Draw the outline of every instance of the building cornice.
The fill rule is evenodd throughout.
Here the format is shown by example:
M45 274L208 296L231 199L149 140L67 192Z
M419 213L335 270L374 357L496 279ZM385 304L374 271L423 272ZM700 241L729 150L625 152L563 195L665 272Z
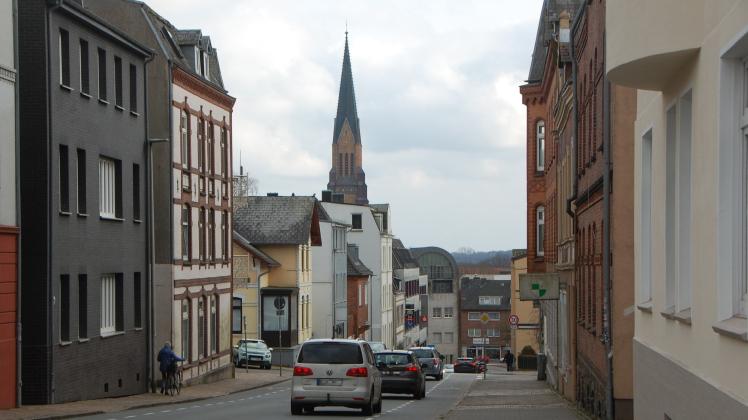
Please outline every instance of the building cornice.
M178 66L173 66L173 82L191 93L201 97L215 104L228 112L232 112L236 99L225 93L219 91L206 83L196 76Z

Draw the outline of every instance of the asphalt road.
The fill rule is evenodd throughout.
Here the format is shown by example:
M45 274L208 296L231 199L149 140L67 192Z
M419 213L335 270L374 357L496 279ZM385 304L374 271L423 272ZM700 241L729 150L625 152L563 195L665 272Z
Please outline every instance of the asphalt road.
M316 409L314 414L299 416L290 416L290 380L273 386L238 393L226 396L203 400L190 403L169 405L91 416L85 419L143 419L147 420L158 419L236 419L249 417L261 419L297 419L306 417L315 418L354 418L365 419L360 411L346 408L322 407ZM443 381L427 380L427 398L420 400L412 400L410 396L384 395L382 413L366 419L383 418L389 420L417 420L435 419L446 414L461 401L476 378L476 374L446 374Z

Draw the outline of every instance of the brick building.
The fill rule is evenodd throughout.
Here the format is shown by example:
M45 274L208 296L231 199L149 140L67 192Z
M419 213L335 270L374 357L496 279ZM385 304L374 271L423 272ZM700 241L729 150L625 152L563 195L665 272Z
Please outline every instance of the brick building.
M24 404L43 404L141 393L147 391L149 326L146 309L147 284L146 173L145 61L150 55L149 50L80 7L80 2L30 0L19 2L19 63L19 110L21 114L20 184L25 225L22 247L22 304L23 336L22 399Z
M463 276L460 281L459 330L461 347L460 351L462 355L473 357L485 355L495 359L499 359L505 350L511 347L511 336L509 324L509 317L511 313L511 275L495 275L491 276Z
M360 261L358 254L358 246L350 244L348 245L347 264L347 332L346 336L349 338L366 338L366 331L370 328L369 319L369 294L370 280L374 273Z

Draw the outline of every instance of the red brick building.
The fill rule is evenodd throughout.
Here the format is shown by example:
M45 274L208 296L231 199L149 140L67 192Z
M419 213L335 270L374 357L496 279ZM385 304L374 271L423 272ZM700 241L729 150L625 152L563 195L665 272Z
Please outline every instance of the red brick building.
M497 360L506 349L511 347L511 336L509 322L509 317L511 313L511 275L489 275L485 276L461 277L460 284L459 329L461 347L460 354L470 357L485 355Z
M357 253L357 248L352 249L349 245L348 253L347 272L347 329L346 336L349 338L366 338L365 332L370 328L369 319L369 279L373 273L359 260Z

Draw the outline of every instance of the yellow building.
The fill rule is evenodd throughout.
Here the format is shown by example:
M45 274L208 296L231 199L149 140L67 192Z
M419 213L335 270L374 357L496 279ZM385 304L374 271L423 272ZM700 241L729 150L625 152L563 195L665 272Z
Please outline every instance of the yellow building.
M312 332L311 308L312 302L312 278L311 247L321 245L321 239L319 222L321 207L315 197L293 196L249 196L246 206L234 210L234 233L245 240L245 254L264 255L266 260L258 268L250 267L251 259L246 259L247 268L235 270L235 286L238 279L247 279L247 287L235 288L235 297L247 296L247 308L255 308L254 315L243 314L248 321L254 317L254 323L259 326L259 336L271 347L281 348L294 346L311 338ZM259 288L259 311L257 294ZM242 311L246 307L242 301ZM254 327L256 336L258 327Z
M535 353L539 353L539 347L538 338L540 317L538 308L535 308L532 301L520 301L519 296L519 275L527 272L527 252L523 248L522 250L513 250L513 254L511 270L511 288L512 292L511 305L511 314L518 316L518 323L517 328L511 330L511 345L512 351L517 357L524 347L529 345L533 349Z

